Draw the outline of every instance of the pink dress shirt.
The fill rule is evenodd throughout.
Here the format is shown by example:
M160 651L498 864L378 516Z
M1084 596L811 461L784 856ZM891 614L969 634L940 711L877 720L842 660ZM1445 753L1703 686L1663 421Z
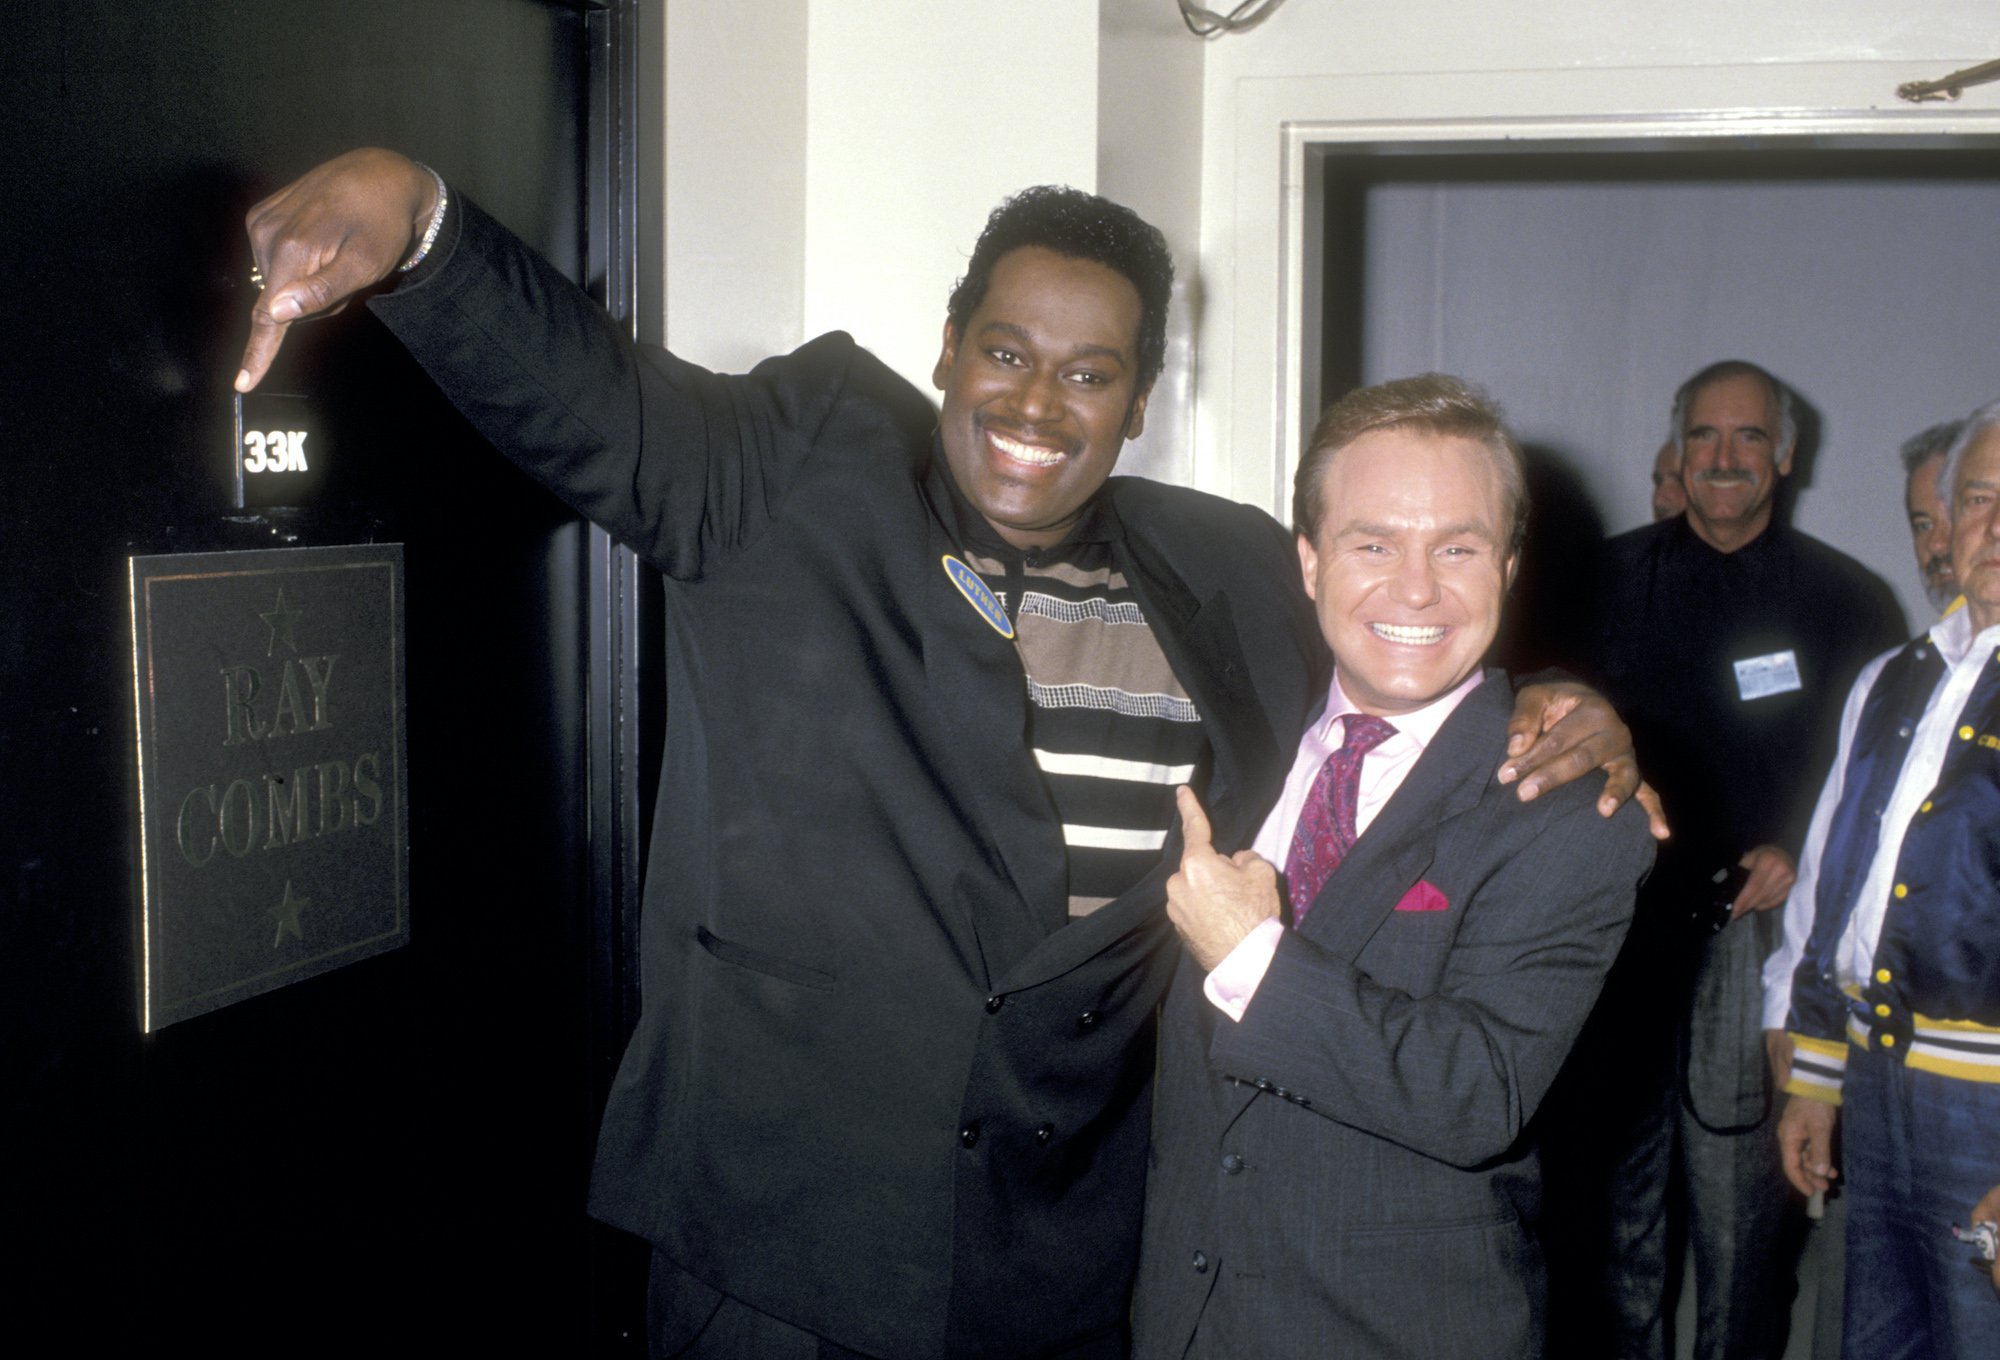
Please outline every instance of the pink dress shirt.
M1478 669L1448 694L1412 712L1385 716L1397 732L1363 757L1356 813L1356 836L1362 835L1401 784L1452 711L1484 678ZM1331 682L1325 714L1304 735L1280 799L1263 825L1251 848L1274 866L1283 867L1307 796L1322 764L1342 744L1345 716L1360 710L1346 698L1337 677ZM1276 917L1257 925L1205 978L1204 995L1233 1020L1240 1020L1272 960L1285 928Z

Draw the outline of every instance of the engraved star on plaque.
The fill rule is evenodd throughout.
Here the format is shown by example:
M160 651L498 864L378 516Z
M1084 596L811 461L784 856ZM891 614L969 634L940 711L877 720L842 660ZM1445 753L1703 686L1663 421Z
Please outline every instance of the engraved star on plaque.
M287 934L303 943L303 937L299 918L302 910L311 905L311 899L295 897L290 879L285 882L283 898L279 905L270 909L268 914L277 920L277 932L272 944L274 949L280 947Z
M272 611L259 613L268 630L266 657L274 654L276 645L280 639L294 652L298 650L294 635L294 627L304 611L285 608L284 589L281 584L277 591L276 603Z

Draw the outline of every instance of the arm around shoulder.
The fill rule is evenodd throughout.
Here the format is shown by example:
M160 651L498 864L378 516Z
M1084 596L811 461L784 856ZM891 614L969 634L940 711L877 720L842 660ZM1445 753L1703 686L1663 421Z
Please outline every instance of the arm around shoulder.
M1220 1026L1210 1064L1225 1075L1281 1086L1317 1113L1455 1165L1474 1166L1501 1156L1514 1146L1553 1080L1593 1003L1628 928L1636 889L1654 853L1643 814L1630 805L1609 819L1600 818L1586 789L1557 790L1500 824L1502 835L1472 824L1459 837L1443 837L1427 880L1466 898L1447 909L1462 912L1435 989L1420 996L1371 975L1362 965L1290 930L1239 1024ZM1425 929L1390 913L1382 929ZM1486 797L1514 803L1511 792L1495 788Z

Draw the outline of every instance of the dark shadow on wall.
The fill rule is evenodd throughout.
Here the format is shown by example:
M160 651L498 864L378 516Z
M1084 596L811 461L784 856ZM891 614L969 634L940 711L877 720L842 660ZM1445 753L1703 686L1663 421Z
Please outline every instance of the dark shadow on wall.
M1496 663L1517 676L1564 663L1585 654L1590 580L1605 534L1605 520L1576 469L1577 458L1549 446L1524 445L1530 506L1527 537L1493 654Z
M1820 408L1794 386L1792 390L1796 428L1796 442L1790 474L1780 481L1774 497L1774 520L1788 525L1793 522L1798 498L1812 486L1818 458L1822 446L1824 421ZM1780 381L1789 382L1785 375L1778 374Z

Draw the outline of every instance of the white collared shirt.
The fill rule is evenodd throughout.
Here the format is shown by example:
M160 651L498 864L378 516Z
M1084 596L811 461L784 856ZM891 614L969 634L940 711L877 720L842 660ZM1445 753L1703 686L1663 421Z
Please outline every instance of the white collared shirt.
M1973 634L1969 610L1957 606L1929 630L1928 637L1948 669L1930 696L1912 737L1904 765L1881 817L1878 846L1842 938L1837 958L1837 980L1843 987L1860 983L1869 977L1891 895L1892 881L1905 834L1917 809L1935 786L1961 711L1986 663L2000 647L2000 625ZM1793 976L1809 939L1817 907L1817 883L1826 840L1843 791L1853 741L1868 693L1899 646L1870 661L1857 678L1844 707L1835 762L1817 802L1799 862L1796 879L1784 907L1784 940L1764 964L1764 1028L1781 1030L1787 1026Z

